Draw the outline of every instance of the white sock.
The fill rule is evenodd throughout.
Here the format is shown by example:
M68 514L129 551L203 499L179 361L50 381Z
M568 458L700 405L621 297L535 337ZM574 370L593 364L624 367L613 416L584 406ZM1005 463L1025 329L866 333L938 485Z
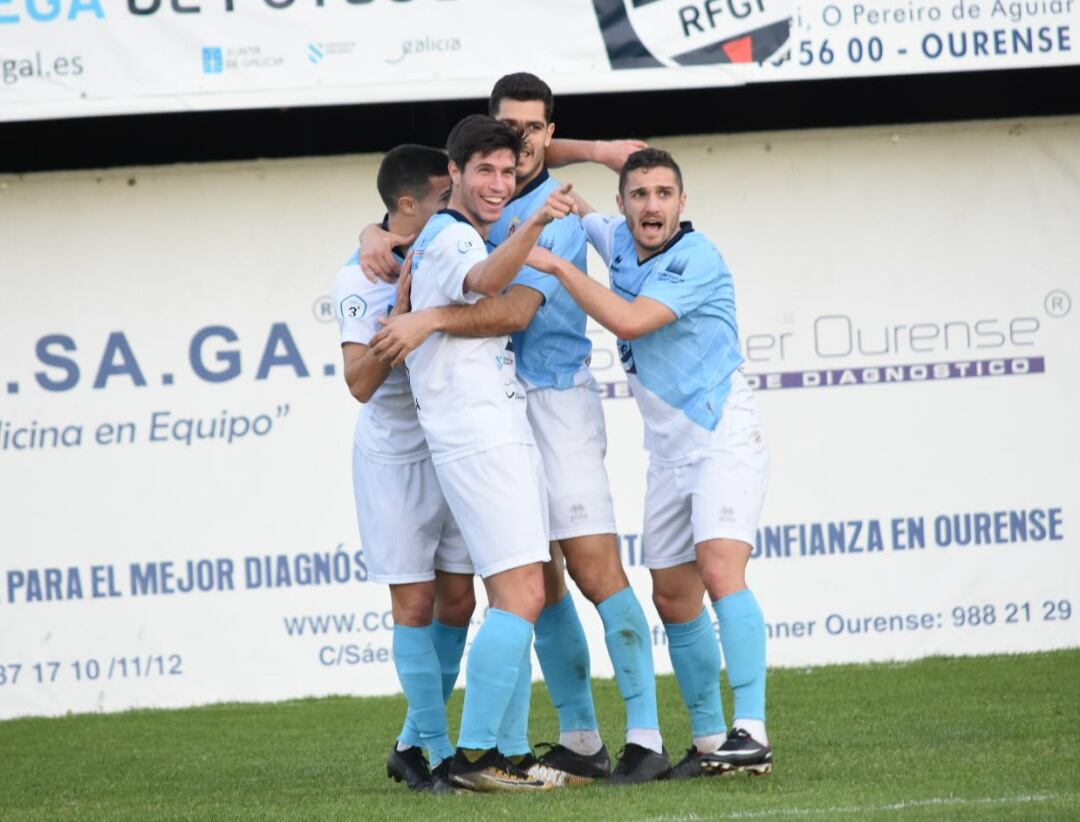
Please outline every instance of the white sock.
M726 739L726 733L722 733L699 737L694 737L694 746L699 753L713 753L719 749Z
M399 752L403 752L408 750L415 746L399 741L398 741L395 749Z
M733 728L740 728L746 731L755 740L763 745L768 746L769 744L764 720L746 719L735 719L733 723Z
M635 744L648 749L656 753L662 753L663 747L662 739L659 730L655 729L635 728L631 728L627 730L626 740L627 744Z
M596 728L589 730L579 730L560 733L559 744L580 755L589 756L596 754L604 744Z

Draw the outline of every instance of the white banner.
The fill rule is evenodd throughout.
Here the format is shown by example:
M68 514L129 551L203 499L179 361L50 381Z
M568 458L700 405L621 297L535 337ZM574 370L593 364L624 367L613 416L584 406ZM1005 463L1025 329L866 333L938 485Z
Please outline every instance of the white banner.
M325 295L360 226L383 214L374 187L378 157L360 157L0 177L4 345L0 350L0 716L396 691L386 588L369 582L352 503L350 452L356 407L342 380L335 324ZM796 665L1055 648L1080 645L1080 488L1073 475L1080 442L1074 418L1080 395L1080 234L1080 118L1067 120L675 139L663 143L684 166L691 219L721 247L734 271L746 365L772 441L773 474L750 578L770 625L769 664ZM595 333L594 371L604 385L612 479L625 563L651 621L658 671L671 670L639 551L645 471L640 422L608 334ZM575 166L562 175L598 207L613 205L616 177L604 169ZM579 599L599 676L612 674L595 610Z
M0 0L0 121L138 113L486 97L498 75L526 69L546 78L557 93L605 92L688 87L709 87L767 81L1056 66L1079 63L1074 38L1080 10L1076 1L943 0L915 3L840 0L834 3L801 4L786 0L546 0L247 0Z

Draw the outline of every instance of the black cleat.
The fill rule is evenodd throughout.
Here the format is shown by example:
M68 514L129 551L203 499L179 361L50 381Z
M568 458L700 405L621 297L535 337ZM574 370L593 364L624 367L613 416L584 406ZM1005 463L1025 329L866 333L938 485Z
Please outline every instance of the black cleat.
M728 733L726 742L714 753L707 756L721 765L726 773L741 771L754 775L766 775L772 772L773 764L773 754L771 746L763 745L742 728L734 728Z
M617 764L609 777L605 780L606 784L636 784L664 778L671 770L670 757L665 749L659 754L645 747L629 742L621 751Z
M692 746L681 761L674 766L666 779L681 779L705 776L721 775L725 773L731 772L731 768L719 759L717 753L702 753Z
M470 762L463 749L458 748L449 766L448 772L452 786L479 792L514 792L534 790L546 790L552 787L541 781L533 779L524 771L514 765L495 748L487 749L475 762Z
M452 761L452 757L448 757L440 762L435 768L431 769L432 791L437 794L455 793L455 788L451 782L450 773L450 766Z
M397 782L404 782L409 789L423 791L432 789L432 775L421 748L414 746L400 752L395 745L387 759L386 768L388 777L393 779Z
M611 772L610 758L607 749L603 746L593 755L579 754L560 744L538 743L548 749L528 771L530 776L556 787L587 784L594 781L607 778Z

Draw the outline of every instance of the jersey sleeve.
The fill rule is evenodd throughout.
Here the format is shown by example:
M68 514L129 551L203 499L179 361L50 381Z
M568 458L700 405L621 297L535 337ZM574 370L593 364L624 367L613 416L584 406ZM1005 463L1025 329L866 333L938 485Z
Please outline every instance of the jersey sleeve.
M605 264L609 264L614 253L615 233L619 226L625 224L625 219L621 217L602 215L594 212L587 215L583 218L582 223L589 242L602 258Z
M488 257L484 241L472 226L458 222L443 229L425 249L425 274L436 278L435 286L440 296L449 304L475 302L466 297L465 280L472 267Z
M549 223L542 233L537 245L547 249L558 256L580 267L584 267L586 239L579 219L571 217L566 217ZM524 266L511 284L527 286L541 293L546 302L560 286L556 277L529 266Z
M387 306L370 287L370 283L363 277L357 264L348 264L339 271L335 279L332 297L335 313L339 326L341 343L356 343L367 345L381 327L377 318L385 315Z
M716 296L725 277L730 280L731 275L722 257L713 248L684 249L672 254L659 262L656 268L650 273L639 294L662 303L673 311L680 318Z

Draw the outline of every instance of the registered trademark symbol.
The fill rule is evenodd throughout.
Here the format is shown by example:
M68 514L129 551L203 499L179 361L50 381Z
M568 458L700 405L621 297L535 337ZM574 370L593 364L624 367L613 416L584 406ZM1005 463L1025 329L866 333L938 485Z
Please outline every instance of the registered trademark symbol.
M1056 318L1060 318L1065 316L1071 311L1071 299L1065 291L1059 289L1055 289L1048 293L1044 300L1044 307L1049 316Z
M323 323L333 322L335 318L334 316L333 305L330 296L323 295L319 297L314 303L312 307L313 314L316 320Z

